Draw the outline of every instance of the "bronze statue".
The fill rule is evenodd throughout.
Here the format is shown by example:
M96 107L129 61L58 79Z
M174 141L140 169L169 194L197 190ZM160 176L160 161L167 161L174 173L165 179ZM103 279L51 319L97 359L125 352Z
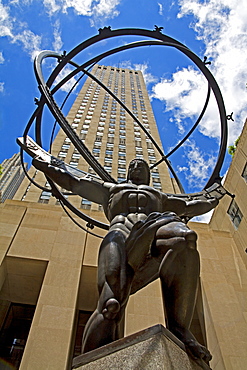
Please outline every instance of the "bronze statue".
M35 158L33 162L34 166L43 172L60 186L89 200L103 205L105 214L110 223L109 231L101 243L98 260L98 282L99 298L97 307L86 325L83 338L83 352L89 351L111 342L119 338L119 325L123 317L128 300L130 294L140 289L157 278L161 280L167 328L184 343L189 353L208 362L211 358L211 354L205 347L199 344L189 329L194 311L200 266L199 255L196 246L197 235L182 221L182 217L190 217L203 214L215 207L218 203L217 198L187 201L175 196L170 196L149 186L150 172L147 163L143 160L135 159L130 162L126 182L118 184L104 182L100 183L93 179L87 178L80 179L58 167L51 165L45 161Z

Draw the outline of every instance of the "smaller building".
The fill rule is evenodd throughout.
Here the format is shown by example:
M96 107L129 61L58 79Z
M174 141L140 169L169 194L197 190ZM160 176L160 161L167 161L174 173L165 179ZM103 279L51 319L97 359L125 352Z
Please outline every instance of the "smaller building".
M2 203L7 199L11 199L13 198L21 183L25 176L25 173L22 167L20 153L15 153L10 159L6 159L1 163L3 173L2 174L0 178L0 203ZM27 171L27 163L25 163L25 168Z

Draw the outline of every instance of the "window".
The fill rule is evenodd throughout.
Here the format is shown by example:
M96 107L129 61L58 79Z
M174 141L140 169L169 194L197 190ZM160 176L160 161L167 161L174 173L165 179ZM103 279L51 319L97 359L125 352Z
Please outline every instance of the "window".
M95 142L94 145L95 147L99 147L103 144L100 142Z
M84 209L90 209L91 207L91 201L88 200L83 198L81 202L81 208Z
M152 172L151 175L153 179L159 179L159 173L157 172Z
M67 154L66 152L59 152L59 155L57 156L65 158Z
M107 172L111 172L112 171L112 167L108 166L104 166L104 168Z
M45 191L44 190L41 194L38 202L41 203L48 203L51 196L51 192Z
M0 358L2 359L1 364L2 364L1 368L10 369L18 369L20 365L32 321L35 310L35 306L31 305L23 304L11 303L6 316L5 320L1 329L0 344ZM7 365L7 363L12 365L14 366Z
M106 166L110 165L111 167L112 159L113 158L105 158L105 164Z
M119 165L126 165L126 161L122 159L119 159L118 162Z
M96 153L100 153L100 149L98 148L94 148L92 152L95 154Z
M240 223L243 216L242 213L239 208L235 200L233 199L231 203L227 212L229 215L233 224L234 224L235 228L238 228Z
M247 183L247 162L246 164L243 171L242 176L245 180Z
M117 180L119 184L120 183L123 183L125 179L125 176L120 174Z
M160 182L154 182L153 185L154 188L160 190L162 190L162 187Z
M82 156L78 153L74 153L72 156L73 159L78 159Z

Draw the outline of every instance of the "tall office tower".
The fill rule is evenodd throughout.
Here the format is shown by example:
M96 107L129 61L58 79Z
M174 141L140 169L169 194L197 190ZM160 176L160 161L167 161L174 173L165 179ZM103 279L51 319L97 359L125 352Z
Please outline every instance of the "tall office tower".
M96 82L88 77L67 117L69 123L94 156L115 179L119 182L124 181L127 175L128 164L132 158L144 158L150 166L160 159L160 155L148 136L143 132L139 126L120 104ZM104 84L129 108L155 140L158 145L162 147L158 131L145 84L141 71L95 65L92 73ZM85 161L71 143L69 139L61 129L53 144L53 155L73 166L90 173L94 173L93 169ZM151 184L154 188L173 193L177 192L176 186L170 177L169 172L165 164L161 164L159 168L155 167L151 172ZM41 193L39 189L25 184L18 193L16 199L53 204L57 201L51 198L51 194L48 190ZM98 210L99 206L91 203L85 199L69 196L70 200L75 206L87 209ZM32 176L37 181L49 186L42 177L43 175L32 169Z
M24 170L22 168L21 163L20 154L15 154L9 159L5 159L2 163L3 172L0 178L0 203L2 203L7 199L11 199L13 198L21 183L25 176ZM27 168L27 164L25 164L26 170Z

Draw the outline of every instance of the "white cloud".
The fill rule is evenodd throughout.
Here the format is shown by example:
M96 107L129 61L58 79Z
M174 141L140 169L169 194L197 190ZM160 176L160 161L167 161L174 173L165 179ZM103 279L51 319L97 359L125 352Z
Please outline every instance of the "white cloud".
M55 81L55 86L58 83L70 73L73 69L73 68L69 66L65 66L62 70L57 77ZM70 90L74 85L76 81L75 77L72 77L69 81L64 84L61 88L62 91L69 92Z
M150 73L148 71L149 67L148 63L139 64L137 63L131 64L133 63L129 60L126 60L119 63L118 67L126 69L136 70L140 70L142 72L145 83L147 86L151 83L153 83L157 82L158 79Z
M147 63L142 63L144 64L134 64L134 69L136 70L140 70L142 72L144 80L146 85L157 82L157 78L147 71L149 67Z
M202 40L205 45L205 54L213 62L209 68L219 85L225 102L227 114L234 112L234 122L229 121L229 143L234 142L240 132L247 115L246 96L247 71L246 67L247 63L247 55L245 51L247 47L247 8L244 0L212 0L203 2L200 0L180 0L180 9L179 18L189 15L194 16L194 21L190 26L196 31L198 39ZM166 107L168 111L174 109L175 119L178 120L178 124L182 127L184 118L199 115L205 100L206 92L201 85L202 77L192 68L184 68L175 72L170 80L161 80L154 88L154 96L159 99L166 100ZM215 124L216 111L212 100L206 117L200 126L200 130L206 135L212 137L219 137L218 121Z
M165 101L166 107L166 111L173 111L174 117L172 121L176 123L180 134L185 133L185 118L190 117L194 122L199 115L205 103L207 92L207 84L206 80L200 72L189 66L188 68L184 68L174 73L170 79L163 79L152 88L153 93L152 97ZM204 135L218 138L220 133L220 128L219 121L217 118L218 113L216 104L214 99L212 98L209 103L207 111L199 126L199 129Z
M213 210L209 211L209 212L199 216L197 216L193 218L192 219L193 223L194 222L209 223L210 221L214 210Z
M59 20L57 20L54 25L54 30L53 34L54 38L53 47L56 52L60 52L62 48L63 44L61 36L60 25L60 24Z
M30 54L32 59L34 58L36 54L40 51L41 40L41 36L34 34L31 30L27 29L25 23L18 22L15 18L10 16L10 9L8 6L4 6L0 1L0 37L5 37L5 36L9 37L12 43L21 43L25 51L26 51ZM14 31L18 28L20 28L20 32L18 33Z
M91 17L90 21L92 26L99 21L102 21L103 19L107 19L116 17L120 12L116 9L120 2L120 0L100 0L96 1L92 0L62 0L58 1L54 0L44 0L44 4L50 16L59 11L62 11L63 13L67 13L68 9L72 8L77 15L81 15Z
M3 92L4 90L4 82L0 82L0 92Z
M160 3L158 3L159 11L159 15L163 15L163 5Z
M47 11L50 16L59 11L59 9L60 11L62 7L61 5L61 1L56 2L56 0L43 0L44 6L46 7Z
M3 54L4 53L0 52L0 64L3 64L5 60L3 56Z
M23 49L29 53L27 54L30 54L32 59L34 59L37 54L41 51L41 36L37 35L36 35L31 31L27 29L22 32L12 37L12 42L18 42L22 43Z
M132 64L131 61L132 60L126 60L121 62L120 62L118 66L119 68L128 69L134 69Z
M0 2L0 35L1 37L8 36L12 37L12 31L14 19L11 19L9 15L9 7L2 4L2 2Z
M198 148L193 140L187 140L184 146L185 152L185 157L186 165L182 167L178 167L178 171L181 173L183 172L185 177L188 182L189 186L200 188L204 187L206 182L214 167L216 160L212 153L204 153Z

